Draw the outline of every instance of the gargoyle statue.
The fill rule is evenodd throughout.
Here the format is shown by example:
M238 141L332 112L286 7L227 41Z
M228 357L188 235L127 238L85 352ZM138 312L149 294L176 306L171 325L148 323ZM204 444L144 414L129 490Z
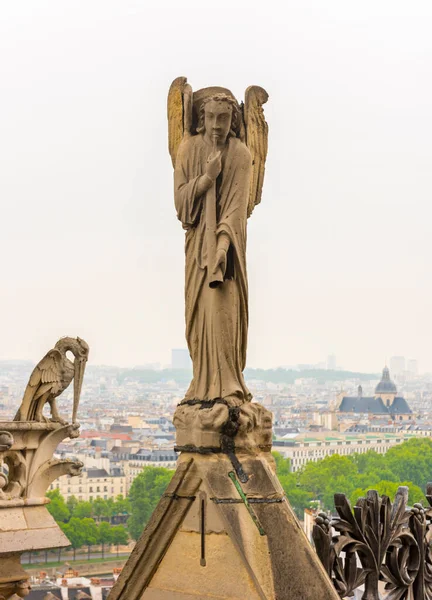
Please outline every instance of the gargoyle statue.
M20 407L14 419L16 421L35 421L40 422L48 420L42 414L45 403L49 403L51 408L51 421L67 425L66 421L60 417L56 403L56 398L66 389L74 378L74 397L72 419L72 423L75 424L86 363L88 359L89 347L85 341L80 338L63 337L56 344L35 367L31 375ZM73 362L65 355L69 351L76 357Z

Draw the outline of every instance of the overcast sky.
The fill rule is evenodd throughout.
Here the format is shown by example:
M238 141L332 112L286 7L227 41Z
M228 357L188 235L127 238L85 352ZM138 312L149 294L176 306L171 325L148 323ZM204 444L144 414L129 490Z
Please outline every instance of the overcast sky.
M265 110L270 129L269 150L262 202L248 223L248 259L250 294L249 366L262 367L318 362L334 352L344 368L380 371L386 358L398 353L419 360L421 371L432 370L432 192L432 3L428 0L329 0L205 2L200 1L24 0L0 3L0 175L1 231L0 358L40 358L63 335L82 336L91 345L91 362L129 366L158 361L169 364L171 347L185 347L183 285L184 233L175 215L172 190L172 167L167 148L166 97L172 79L185 74L195 90L208 85L228 86L240 100L248 84L263 85L271 95Z

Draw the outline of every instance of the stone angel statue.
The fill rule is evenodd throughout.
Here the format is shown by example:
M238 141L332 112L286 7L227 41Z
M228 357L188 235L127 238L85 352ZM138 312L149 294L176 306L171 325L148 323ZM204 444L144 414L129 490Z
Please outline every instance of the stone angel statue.
M74 400L72 414L72 423L75 425L85 368L89 353L89 347L85 341L80 338L63 337L57 342L54 348L49 351L36 366L31 375L20 407L14 419L16 421L35 421L40 422L48 420L43 415L43 409L46 403L50 405L51 413L51 421L66 425L66 421L59 416L56 399L70 384L74 379ZM68 351L72 353L74 357L73 363L67 356Z
M193 364L193 379L183 402L223 399L229 406L237 406L252 398L243 377L246 358L248 323L248 290L246 264L246 231L247 219L261 199L267 151L268 128L262 106L268 99L268 94L262 87L254 86L247 88L244 103L240 105L228 89L217 87L204 88L194 93L184 77L179 77L172 83L168 97L169 150L174 168L174 192L177 215L186 231L186 279L185 288L186 310L186 337Z

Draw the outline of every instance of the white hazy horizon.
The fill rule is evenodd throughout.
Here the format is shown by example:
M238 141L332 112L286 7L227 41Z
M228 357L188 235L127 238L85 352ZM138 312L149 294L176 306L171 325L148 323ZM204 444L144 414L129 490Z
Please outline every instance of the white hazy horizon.
M184 234L175 214L172 189L172 167L167 148L166 98L170 82L184 74L195 90L208 85L228 86L240 100L248 84L262 85L271 96L264 110L270 127L267 167L262 200L248 223L248 257L250 312L248 366L265 368L301 363L317 363L334 353L345 369L378 373L392 354L418 359L421 371L432 371L431 191L432 187L432 4L425 0L367 0L357 3L338 0L237 1L228 5L193 1L156 3L104 0L26 0L2 3L0 10L0 181L1 233L0 359L40 359L61 335L82 336L91 346L90 363L129 366L151 362L170 363L170 348L185 347L183 286Z

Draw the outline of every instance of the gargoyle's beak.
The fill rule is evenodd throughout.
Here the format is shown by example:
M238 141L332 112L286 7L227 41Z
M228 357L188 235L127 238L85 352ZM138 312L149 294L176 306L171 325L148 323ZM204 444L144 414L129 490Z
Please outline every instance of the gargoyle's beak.
M85 370L86 362L87 362L85 358L76 358L74 362L75 371L74 378L74 399L73 403L72 424L76 424L76 419L82 386Z

